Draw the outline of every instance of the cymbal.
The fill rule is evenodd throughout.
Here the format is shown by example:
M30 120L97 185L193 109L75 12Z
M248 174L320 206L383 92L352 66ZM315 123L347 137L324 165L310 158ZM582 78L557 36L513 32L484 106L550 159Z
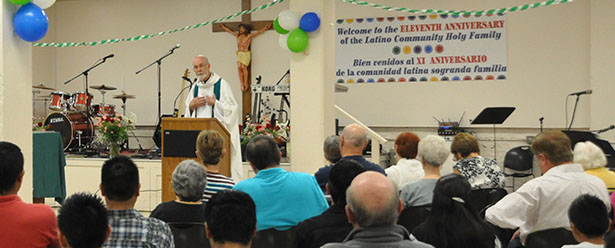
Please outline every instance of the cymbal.
M118 88L111 86L107 86L103 84L102 85L98 85L90 86L90 88L98 90L115 90Z
M124 93L119 95L114 95L113 98L116 99L123 99L121 98L130 99L135 99L136 97L135 95L131 95Z
M56 90L53 88L48 87L41 83L42 84L32 86L32 88L38 89L49 90Z

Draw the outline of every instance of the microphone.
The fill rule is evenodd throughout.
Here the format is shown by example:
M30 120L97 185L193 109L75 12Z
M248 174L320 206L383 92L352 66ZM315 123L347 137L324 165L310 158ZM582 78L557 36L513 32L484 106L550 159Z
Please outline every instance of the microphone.
M109 58L113 58L114 56L114 54L111 54L106 56L102 59L105 60Z
M609 127L602 129L598 130L597 133L599 134L610 130L615 129L615 125L610 125Z
M544 119L544 117L540 117L539 120L541 123Z
M191 83L192 84L193 83L188 77L184 76L182 76L182 80L183 79Z
M586 94L592 94L593 91L590 89L587 90L576 92L569 94L569 96L578 96Z
M180 48L180 44L176 44L176 45L168 51L171 53L175 50L175 49Z

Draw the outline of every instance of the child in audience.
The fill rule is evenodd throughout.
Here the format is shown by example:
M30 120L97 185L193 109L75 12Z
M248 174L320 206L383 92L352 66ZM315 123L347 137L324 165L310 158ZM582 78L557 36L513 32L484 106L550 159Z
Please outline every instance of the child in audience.
M576 198L572 203L568 211L568 214L572 231L574 238L580 243L575 245L565 245L561 248L597 248L605 246L603 238L609 226L609 221L607 208L603 202L598 198L587 193Z

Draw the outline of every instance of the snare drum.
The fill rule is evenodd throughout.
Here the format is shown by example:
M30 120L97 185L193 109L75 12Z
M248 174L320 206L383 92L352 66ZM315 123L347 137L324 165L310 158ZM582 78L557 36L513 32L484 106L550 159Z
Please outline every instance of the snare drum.
M91 104L92 99L93 97L92 95L88 93L86 98L86 93L84 92L78 91L71 95L71 104L74 109L81 111L85 111Z
M60 133L62 141L65 149L79 147L80 144L85 145L91 142L94 137L94 127L92 122L82 113L74 112L76 113L63 113L55 112L57 113L52 113L47 116L44 121L44 125L49 125L48 130L56 131Z
M58 91L56 91L51 93L51 98L49 106L49 109L56 111L67 111L68 109L68 101L70 97L70 95L66 93Z
M115 114L115 105L111 104L96 104L92 105L92 115L99 116L99 117L106 116L114 116Z

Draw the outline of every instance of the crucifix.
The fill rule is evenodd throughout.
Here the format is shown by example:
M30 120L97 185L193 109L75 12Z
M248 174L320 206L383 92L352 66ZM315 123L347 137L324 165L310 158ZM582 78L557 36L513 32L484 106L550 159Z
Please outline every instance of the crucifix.
M244 14L241 22L225 22L217 23L220 25L212 25L212 32L228 32L233 33L238 39L238 47L239 49L237 53L238 59L238 71L242 92L242 121L246 115L251 113L251 103L252 93L250 89L251 67L249 61L251 60L250 47L252 37L261 33L272 27L274 21L251 21L251 14ZM253 34L249 34L247 40L241 40L239 36L243 34L239 31L246 31L246 26L258 31ZM242 11L251 9L251 0L242 0ZM242 45L248 50L246 51L241 51Z

